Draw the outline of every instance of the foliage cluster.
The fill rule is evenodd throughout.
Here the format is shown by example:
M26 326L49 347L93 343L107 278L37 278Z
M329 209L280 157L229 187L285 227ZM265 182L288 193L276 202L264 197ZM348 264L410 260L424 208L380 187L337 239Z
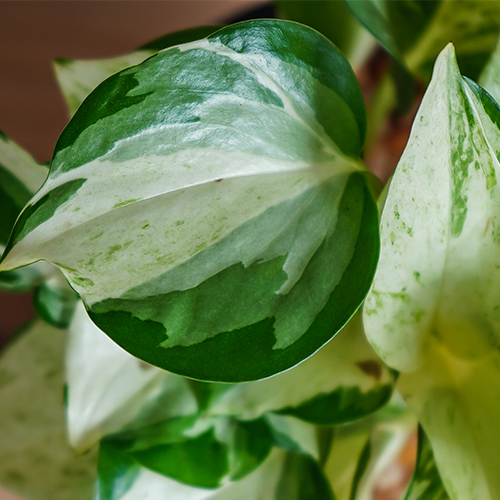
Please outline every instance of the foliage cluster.
M0 289L11 291L33 290L38 317L11 341L0 357L0 484L35 500L158 500L363 500L371 498L374 482L418 425L418 461L403 500L498 500L500 496L500 299L500 106L499 2L464 0L277 1L285 20L256 20L224 27L206 26L165 36L121 57L97 61L57 60L54 67L72 118L58 140L50 167L38 164L7 137L0 135ZM420 86L427 86L399 165L385 188L362 162L390 115L414 108ZM368 116L356 76L375 49L376 39L393 58L368 103Z

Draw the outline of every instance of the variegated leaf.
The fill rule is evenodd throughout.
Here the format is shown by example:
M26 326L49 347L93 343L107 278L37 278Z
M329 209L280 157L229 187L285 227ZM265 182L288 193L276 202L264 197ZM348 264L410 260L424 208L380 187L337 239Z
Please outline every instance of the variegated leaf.
M73 115L83 101L100 83L113 74L126 68L140 63L160 50L176 45L193 41L207 36L217 30L218 26L201 26L169 34L151 42L126 55L106 59L92 60L75 60L63 58L55 59L53 63L56 76L71 115Z
M0 132L0 255L4 250L16 220L22 209L36 191L40 188L48 173L48 167L39 164L19 146ZM17 270L0 273L0 289L16 291L26 290L41 282L46 274L50 274L52 266L45 264L39 264Z
M498 245L500 240L500 190L497 179L500 172L500 108L486 92L473 83L461 79L451 45L439 56L432 80L416 118L409 142L391 182L381 219L381 258L372 289L365 303L365 326L370 341L385 362L401 372L397 382L400 391L417 415L431 442L439 472L452 500L495 499L500 495L500 478L497 472L500 455L500 433L497 426L500 415L500 307L500 254Z
M66 359L67 405L68 432L71 445L81 452L85 451L93 446L102 438L108 435L175 417L191 415L198 412L197 402L186 379L149 365L129 354L113 342L91 322L82 304L76 310L69 332L69 344Z
M203 40L162 51L140 65L117 73L99 86L83 104L58 141L48 181L23 212L17 224L1 267L8 270L42 258L58 265L85 302L95 323L129 352L153 364L200 380L241 381L263 378L286 369L308 357L336 334L358 307L371 281L378 254L377 214L364 169L357 158L363 142L365 123L364 107L356 80L347 62L329 41L307 27L283 21L254 21L228 27Z
M67 332L46 325L42 320L37 320L10 343L2 353L0 362L0 484L24 497L35 500L88 500L92 494L96 463L96 457L94 452L78 458L67 442L64 418L64 391L63 358Z

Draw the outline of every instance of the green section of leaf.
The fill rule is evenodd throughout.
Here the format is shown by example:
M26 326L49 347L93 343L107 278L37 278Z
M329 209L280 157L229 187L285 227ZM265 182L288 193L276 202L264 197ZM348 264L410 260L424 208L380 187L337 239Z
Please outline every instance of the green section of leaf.
M438 472L434 458L431 445L422 428L419 426L417 460L413 475L407 491L403 500L449 500L449 497L445 490Z
M304 403L295 408L285 408L279 413L292 415L315 424L324 425L338 424L356 420L359 416L369 414L372 408L378 409L388 401L393 389L389 386L385 386L364 394L357 388L342 389L328 395L319 395Z
M96 500L119 500L127 491L132 485L139 475L141 467L132 459L111 444L104 441L100 445L99 450L98 473L98 477L96 489Z
M229 480L238 480L249 474L265 460L271 449L272 444L269 430L265 421L261 420L245 422L239 422L233 419L219 418L209 420L194 417L171 419L162 423L121 434L107 439L115 448L119 449L142 466L186 484L208 488L216 488Z
M60 328L68 328L71 322L77 303L79 299L77 294L70 288L61 273L49 279L37 288L33 298L35 307L40 317L53 326Z
M188 380L164 371L140 361L123 350L112 341L90 321L81 302L77 308L70 329L66 363L68 432L70 442L78 451L83 452L91 448L102 438L112 434L156 423L171 418L196 414L199 409Z
M38 320L4 350L0 359L0 460L0 484L17 494L37 500L87 500L92 493L95 463L95 453L81 457L76 457L72 449L67 445L64 418L63 393L63 359L66 335L63 331L55 329Z
M377 358L371 347L366 340L359 314L354 316L336 337L310 358L292 369L269 379L250 383L224 386L225 390L217 393L219 386L215 385L215 392L209 396L207 407L208 414L217 415L231 414L243 419L256 418L269 411L293 415L313 423L330 425L358 419L375 411L385 404L390 394L394 376Z
M295 454L289 454L285 462L282 474L278 488L278 494L274 497L278 500L335 500L332 494L330 486L322 470L316 461L307 455Z
M500 413L500 386L498 382L500 317L498 313L499 273L498 233L500 192L496 178L500 168L497 154L500 150L500 110L487 93L460 77L451 45L439 56L432 80L416 119L409 142L391 182L381 219L381 258L372 289L365 303L365 326L369 339L384 361L401 372L398 381L399 390L421 422L431 442L444 485L453 500L475 498L494 499L500 494L500 482L496 472L500 446L497 424Z

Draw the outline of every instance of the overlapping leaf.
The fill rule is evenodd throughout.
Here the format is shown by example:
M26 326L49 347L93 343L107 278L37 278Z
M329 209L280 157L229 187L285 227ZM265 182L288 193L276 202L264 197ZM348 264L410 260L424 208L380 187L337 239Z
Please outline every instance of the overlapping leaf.
M48 167L39 164L19 146L0 132L0 254L4 249L19 213L35 192L40 188L48 173ZM36 284L40 283L50 266L43 264L38 265L0 274L0 289L6 290L19 291L30 289Z
M472 78L477 78L494 48L500 31L500 7L498 3L487 0L411 0L403 1L345 0L347 4L360 21L399 62L405 65L413 72L426 79L430 77L433 62L438 54L448 42L452 41L456 47L458 59L463 73Z
M160 50L176 45L193 41L207 36L217 30L218 26L201 26L172 33L152 41L133 52L122 56L105 59L93 60L76 60L61 58L54 60L54 70L67 105L72 116L89 93L104 80L113 74L126 68L140 63Z
M356 315L335 339L310 358L298 366L274 377L261 381L225 386L221 394L216 393L220 386L215 386L207 410L208 414L217 415L229 414L246 419L256 418L268 411L278 412L283 415L294 415L304 420L321 425L334 425L356 420L376 411L388 401L392 391L393 375L377 357L365 337L360 316Z
M197 402L187 380L147 364L130 355L113 342L91 322L81 303L73 319L69 333L69 343L66 361L68 433L71 445L82 452L95 445L101 438L121 431L154 423L170 418L196 414L198 410Z
M500 141L500 110L494 100L478 86L461 77L450 45L439 57L432 80L416 119L409 142L390 185L381 220L382 251L378 270L365 306L365 326L369 339L384 361L401 372L398 381L400 391L419 418L431 442L438 468L450 497L454 500L475 498L494 499L500 495L500 481L497 472L500 455L500 433L498 429L500 414L500 355L498 348L500 333L499 297L500 293L500 255L498 251L500 219L500 189L498 185Z
M261 466L241 480L229 483L217 489L204 489L186 485L142 467L110 445L102 445L100 456L97 500L134 500L138 498L150 500L167 497L172 500L259 500L265 495L266 500L278 500L286 498L288 500L332 500L332 495L327 482L317 462L306 455L296 454L275 448Z
M95 474L96 459L95 452L78 458L67 443L64 416L64 393L63 356L67 332L52 328L39 319L7 346L0 358L0 484L13 492L33 500L87 500L91 498Z
M181 416L198 415L202 418L220 416L230 416L245 420L254 420L269 412L277 412L283 415L294 415L309 422L331 425L359 419L374 412L387 402L392 390L393 374L378 359L364 336L359 315L355 316L338 336L320 351L298 366L274 377L261 381L233 385L205 383L190 381L142 362L121 349L92 324L82 307L77 310L70 331L70 341L67 359L67 399L70 442L79 450L85 450L107 435Z
M333 45L313 30L293 23L260 20L227 27L207 39L162 51L138 66L119 72L100 85L80 108L58 142L48 181L20 216L2 267L7 270L42 258L58 265L84 300L95 323L127 350L146 361L178 373L205 380L240 381L262 378L289 368L315 352L343 326L363 299L376 263L378 249L376 209L358 155L363 142L365 118L360 92L350 67Z

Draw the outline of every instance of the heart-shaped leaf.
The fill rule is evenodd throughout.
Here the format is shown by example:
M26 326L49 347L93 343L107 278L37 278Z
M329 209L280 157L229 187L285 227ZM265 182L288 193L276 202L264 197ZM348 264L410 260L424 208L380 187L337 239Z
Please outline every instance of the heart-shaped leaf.
M295 365L315 352L338 332L358 307L370 284L378 255L377 211L369 188L370 178L358 159L365 131L365 115L359 87L347 62L330 42L310 28L284 21L253 21L224 28L206 39L162 51L138 66L124 70L105 81L84 102L58 141L48 181L25 209L17 224L1 267L8 270L42 258L58 265L83 299L94 322L129 352L151 363L183 375L211 381L244 381L267 377Z

